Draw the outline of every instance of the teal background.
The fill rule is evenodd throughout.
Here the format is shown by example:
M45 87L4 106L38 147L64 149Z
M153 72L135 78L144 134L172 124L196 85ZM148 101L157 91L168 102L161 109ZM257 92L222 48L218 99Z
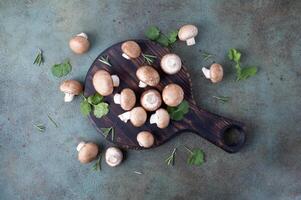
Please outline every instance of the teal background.
M232 199L301 199L301 109L301 70L300 65L301 45L301 1L269 0L240 1L228 0L201 1L197 0L128 1L108 0L75 0L71 1L51 0L0 0L0 195L0 200L35 199L132 199ZM103 162L101 172L91 172L92 165L81 165L77 159L76 145L82 139L96 142L103 147L111 145L94 129L89 121L80 114L79 108L80 98L76 98L72 103L63 103L63 95L58 88L61 81L72 78L83 81L91 63L99 53L114 43L131 38L139 39L144 37L144 31L150 25L156 25L166 32L187 23L197 24L199 31L196 46L188 47L182 41L176 44L173 51L180 55L192 75L193 93L199 106L209 111L246 122L248 128L246 145L238 154L229 154L225 152L192 133L185 133L162 146L148 151L127 151L125 161L118 168L110 168ZM226 57L227 50L234 47L243 52L242 62L246 65L254 65L259 67L258 75L245 81L235 82L235 70ZM202 62L201 51L211 52L216 55L215 61L224 65L225 77L221 84L212 84L202 76L201 67L209 63ZM89 35L92 46L88 53L80 56L72 53L68 47L69 37L83 31ZM182 145L202 148L206 154L206 163L200 167L187 166L186 161L187 153ZM50 69L53 64L62 62L65 58L69 58L73 67L72 71L67 77L59 79L52 76ZM174 147L179 147L174 167L167 166L164 161ZM39 47L44 51L45 65L37 66L32 64ZM213 95L231 96L231 101L223 104L212 98ZM39 133L32 125L37 123L43 123L46 127L46 133ZM57 129L47 118L47 113L59 124ZM142 172L142 175L135 174L134 171Z

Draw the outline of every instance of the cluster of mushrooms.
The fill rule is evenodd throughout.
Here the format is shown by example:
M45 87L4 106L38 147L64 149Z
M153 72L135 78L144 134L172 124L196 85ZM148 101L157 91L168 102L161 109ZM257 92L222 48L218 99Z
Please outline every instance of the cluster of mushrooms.
M140 127L146 123L147 119L147 112L154 112L149 119L150 124L156 124L158 128L164 129L169 126L170 117L166 109L160 108L163 101L167 106L176 107L184 100L184 92L181 86L174 83L172 83L165 86L161 93L153 88L145 90L140 97L140 102L141 106L135 107L137 98L134 91L129 88L122 89L120 93L115 93L113 99L115 104L119 104L125 112L118 116L120 120L126 123L130 121L133 126ZM112 75L105 70L99 70L94 74L92 82L95 89L101 96L108 96L113 94L115 87L119 87L120 81L118 75ZM147 86L154 87L160 83L160 75L154 67L147 65L143 65L138 68L136 75L139 80L138 86L145 89ZM88 163L96 159L99 152L98 145L90 142L80 142L77 147L78 154L78 158L81 163ZM160 63L160 67L166 74L171 75L178 73L181 69L182 65L181 58L172 52L163 56ZM60 86L60 90L65 93L65 102L70 102L75 95L79 95L83 90L81 83L75 80L65 80ZM81 33L70 39L69 46L75 54L83 54L89 49L90 45L88 37L85 33ZM121 45L122 57L129 60L138 58L142 53L140 46L134 41L126 41ZM185 41L188 46L195 45L195 38L198 33L197 27L193 25L184 25L179 30L178 37L181 41ZM223 77L223 67L219 64L215 63L208 69L203 66L202 70L206 78L211 80L214 83L220 82ZM108 165L113 167L119 165L123 158L122 151L116 147L110 147L106 150L105 159ZM149 148L155 143L155 137L150 131L142 131L137 134L137 141L140 146L144 148Z

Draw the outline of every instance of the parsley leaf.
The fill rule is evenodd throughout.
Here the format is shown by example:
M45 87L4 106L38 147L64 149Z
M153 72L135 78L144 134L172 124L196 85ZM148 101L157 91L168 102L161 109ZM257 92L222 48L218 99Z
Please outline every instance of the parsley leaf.
M169 45L169 41L168 37L162 34L160 34L159 38L155 41L157 42L163 46L166 47L170 46Z
M53 75L59 78L67 75L72 69L72 67L69 60L68 59L66 60L62 63L53 65L51 70Z
M98 158L94 164L92 168L93 171L98 171L99 170L100 172L101 168L101 161L102 155L100 154Z
M150 39L151 40L156 40L158 39L160 34L160 30L155 26L152 26L148 28L145 33L146 37Z
M236 50L237 49L231 48L228 53L228 55L229 59L237 63L241 62L240 61L241 55L241 53Z
M110 133L111 133L111 138L113 142L114 139L114 132L115 134L114 129L113 127L108 127L110 128L101 128L101 130L105 138L107 138Z
M100 118L104 116L109 112L109 107L108 109L109 105L106 103L102 102L96 105L94 105L94 114L96 118Z
M176 31L172 31L167 35L169 42L170 46L171 45L177 41L178 31L179 30L174 30Z
M44 63L44 59L42 50L40 49L39 48L39 52L36 57L33 63L34 64L39 65L39 66Z
M164 35L159 29L159 28L155 26L151 26L146 30L145 34L147 38L156 42L160 44L165 47L167 47L173 44L177 41L178 35L178 30L171 31L168 35Z
M176 107L169 107L168 105L167 110L169 114L171 119L174 120L178 121L182 119L183 119L184 115L188 113L189 111L189 105L187 101L185 99L181 104Z
M257 67L245 67L241 69L240 75L238 80L244 80L252 76L256 75L257 71Z
M88 101L86 99L80 103L80 107L81 113L85 116L89 115L89 114L92 110L92 108Z
M90 104L95 105L99 104L103 99L103 96L98 93L96 93L93 95L88 97L87 100Z
M190 165L201 166L205 161L204 156L205 158L204 153L201 149L197 148L196 148L192 150L191 150L185 146L185 147L190 154L187 160L187 163Z

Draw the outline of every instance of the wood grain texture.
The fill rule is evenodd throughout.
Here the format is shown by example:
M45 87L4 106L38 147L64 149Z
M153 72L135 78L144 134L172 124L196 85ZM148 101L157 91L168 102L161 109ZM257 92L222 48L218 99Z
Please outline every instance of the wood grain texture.
M185 99L190 103L190 110L183 120L179 121L172 121L166 129L160 129L154 124L149 124L149 118L152 113L148 112L148 119L145 125L139 128L135 127L129 122L124 123L117 117L124 112L119 105L114 104L113 97L116 92L120 93L123 88L130 88L135 91L137 98L136 106L140 105L139 101L141 93L152 87L142 88L138 88L138 80L136 76L136 70L141 66L147 64L142 56L133 60L127 60L120 55L122 55L121 46L122 42L114 45L102 52L95 60L88 71L85 81L85 88L84 95L88 96L92 95L96 92L92 83L92 78L96 71L100 69L106 69L111 75L115 74L119 76L120 80L120 86L114 90L112 95L105 97L105 102L109 103L110 107L109 113L104 117L100 119L95 118L93 114L90 114L89 117L92 123L97 130L102 133L101 128L111 127L115 128L114 139L109 135L106 139L123 148L127 148L139 150L142 149L138 144L136 140L137 134L141 131L149 131L153 133L155 137L155 143L152 148L159 146L178 134L185 131L191 131L199 135L228 152L233 153L238 151L243 145L245 141L245 126L240 122L229 119L219 116L198 108L192 94L191 87L191 80L189 75L185 66L183 66L180 72L175 75L168 75L163 72L160 67L160 60L165 54L170 53L169 49L163 47L151 41L145 40L135 40L140 46L143 53L158 56L152 66L159 72L161 80L159 85L154 88L161 92L164 87L170 83L177 83L183 88L185 95ZM230 144L225 138L226 131L231 128L235 128L238 132L238 136L235 142ZM102 56L108 56L112 67L107 66L98 60ZM164 104L162 107L167 108Z

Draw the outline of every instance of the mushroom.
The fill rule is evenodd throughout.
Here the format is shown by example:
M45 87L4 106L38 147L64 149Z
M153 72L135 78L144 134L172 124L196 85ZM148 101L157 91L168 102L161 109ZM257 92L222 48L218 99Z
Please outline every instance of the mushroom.
M139 45L134 41L127 41L125 42L121 45L121 49L123 53L122 56L127 59L130 60L130 59L134 59L140 56L141 52L141 49Z
M111 76L107 71L103 70L100 70L96 72L93 77L93 85L96 91L103 96L107 96L113 93L113 87L118 87L120 82L119 78L117 75L113 75Z
M178 85L173 83L164 87L163 91L162 92L162 97L165 104L172 107L178 106L183 100L184 98L184 94L183 89Z
M82 92L83 88L83 87L80 82L79 82L75 80L66 80L62 82L60 86L60 90L65 93L64 101L67 102L71 102L73 99L75 95L79 95Z
M123 158L123 156L122 152L119 148L115 147L109 147L106 151L105 155L105 159L107 164L112 167L114 167L118 165L122 162Z
M70 39L69 44L70 49L75 53L78 54L82 54L86 52L89 48L90 46L90 42L89 42L87 34L83 33L80 33Z
M137 141L141 147L148 148L150 148L154 143L154 137L152 133L147 131L142 131L138 133L137 137Z
M150 120L150 124L157 124L157 127L162 129L167 127L168 126L170 121L170 117L168 113L165 109L161 108L159 109L155 112L155 113L151 115Z
M120 118L121 122L122 121L126 123L129 119L133 125L133 126L137 127L141 127L146 122L147 118L147 114L145 110L141 107L136 107L129 111L117 116Z
M197 36L198 32L198 30L196 26L188 24L183 26L179 29L178 36L181 41L186 41L186 43L189 47L190 46L195 44L195 37Z
M99 146L95 144L90 142L88 143L81 141L77 146L78 155L78 159L80 162L85 164L90 162L96 159L97 156L99 151L98 147Z
M133 90L128 88L126 88L122 90L120 94L118 93L114 95L114 103L116 104L120 104L122 109L125 110L131 110L134 106L136 102L136 98L135 94Z
M151 86L155 86L159 84L160 80L160 76L159 74L153 67L149 66L142 66L136 71L136 75L140 81L139 83L139 87L141 88L145 88L147 85Z
M154 89L149 89L151 90L144 91L141 96L140 102L143 108L148 111L154 111L158 109L161 106L162 102L161 96L159 92L158 91Z
M210 66L210 69L208 69L204 67L202 69L203 73L207 79L209 79L214 83L220 82L222 80L223 76L223 69L221 65L219 64L215 63Z
M165 73L170 74L170 75L175 74L180 71L182 65L180 57L178 55L170 53L171 54L167 54L162 57L161 62L160 64L162 69Z

